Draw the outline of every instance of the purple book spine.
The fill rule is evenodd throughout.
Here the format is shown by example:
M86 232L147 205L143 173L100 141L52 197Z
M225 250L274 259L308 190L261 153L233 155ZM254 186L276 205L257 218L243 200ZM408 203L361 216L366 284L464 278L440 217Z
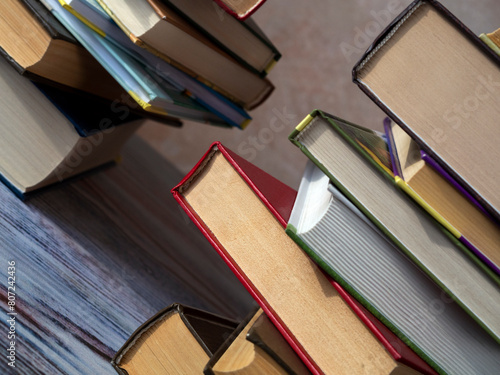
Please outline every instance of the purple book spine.
M458 239L468 248L486 265L495 273L500 276L500 268L488 258L479 250L472 244L463 236L462 236Z
M432 158L424 151L420 151L422 159L446 179L461 193L469 200L474 204L489 218L494 221L493 217L489 214L481 204L470 194L449 174Z
M479 202L475 199L454 179L433 159L423 151L420 150L421 158L442 176L461 193L474 204L489 218L493 220L492 216L481 206ZM384 129L386 134L394 175L403 178L395 146L393 134L391 128L391 120L387 117L384 121ZM500 275L500 268L488 258L462 235L457 239L465 246L487 266L496 274Z
M395 146L393 134L391 128L391 120L386 117L383 122L384 128L385 133L387 138L387 143L391 160L392 168L394 176L402 177L401 167L400 166L399 159L397 156L397 152Z
M450 175L432 158L427 154L423 151L421 151L421 155L422 159L440 174L461 193L474 204L490 219L494 221L493 217L483 208L477 200L473 197ZM458 239L468 248L485 264L494 272L500 276L500 268L488 258L479 250L463 236Z

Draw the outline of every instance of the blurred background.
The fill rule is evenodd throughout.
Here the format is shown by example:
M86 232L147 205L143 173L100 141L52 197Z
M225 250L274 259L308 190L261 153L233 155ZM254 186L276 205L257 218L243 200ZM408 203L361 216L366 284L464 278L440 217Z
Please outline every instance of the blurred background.
M167 160L177 167L182 173L187 173L201 157L212 142L217 140L250 161L297 190L307 158L286 139L290 132L308 113L317 108L360 125L381 131L384 113L363 94L351 80L351 71L354 65L375 38L411 1L404 0L269 0L252 16L282 54L282 58L268 76L275 86L275 90L269 99L262 105L249 113L254 119L245 130L225 129L187 121L182 128L175 128L148 122L139 132L139 136L145 140ZM477 35L500 28L500 2L496 0L440 0L443 4Z

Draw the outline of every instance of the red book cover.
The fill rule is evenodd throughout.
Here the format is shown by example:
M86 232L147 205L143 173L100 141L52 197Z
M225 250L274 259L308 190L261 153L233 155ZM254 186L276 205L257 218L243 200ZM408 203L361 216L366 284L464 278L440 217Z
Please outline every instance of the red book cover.
M190 207L179 190L194 175L202 168L207 157L216 147L275 217L285 230L289 218L292 210L296 195L296 191L260 169L225 147L220 142L215 142L195 166L177 186L171 190L174 197L191 219L197 226L219 254L261 307L313 374L322 374L322 372L294 338L285 325L269 306L267 302L248 280L237 264L234 263L220 243L212 234L198 215ZM437 374L433 369L386 327L369 312L365 309L337 283L325 274L325 276L344 300L367 327L381 343L395 360L425 374Z
M266 0L241 1L221 0L214 0L217 4L229 14L241 21L243 21L252 15Z

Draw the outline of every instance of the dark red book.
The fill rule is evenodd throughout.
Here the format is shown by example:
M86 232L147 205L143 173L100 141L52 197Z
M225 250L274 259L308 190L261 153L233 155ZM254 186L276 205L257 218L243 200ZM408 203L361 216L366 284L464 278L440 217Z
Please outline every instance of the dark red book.
M313 374L321 374L338 365L349 373L356 373L356 366L376 366L383 361L396 362L395 366L405 365L426 374L437 374L428 365L372 315L362 307L334 281L322 273L300 248L285 234L285 228L291 212L296 195L294 190L216 142L186 177L172 191L175 198L261 307ZM359 346L367 350L358 350L354 356L346 354ZM384 359L373 361L374 353ZM316 347L324 337L323 348Z

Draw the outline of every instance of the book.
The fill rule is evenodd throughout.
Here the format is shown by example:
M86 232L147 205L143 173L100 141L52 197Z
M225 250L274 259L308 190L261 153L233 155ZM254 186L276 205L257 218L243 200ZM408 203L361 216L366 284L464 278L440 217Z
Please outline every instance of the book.
M211 1L197 0L193 0L188 2L180 0L163 0L190 21L192 25L203 33L208 38L219 47L247 68L262 76L266 76L269 71L274 67L277 61L281 58L281 54L253 20L249 18L243 22L239 21L232 17L221 17L220 8Z
M0 3L0 52L12 65L20 73L32 79L48 83L53 82L57 84L67 86L112 100L119 98L123 93L122 89L88 52L80 45L40 3L33 0L7 0Z
M243 109L197 80L172 66L165 61L133 43L99 5L95 0L59 0L64 9L71 13L87 26L96 32L111 43L120 47L123 51L142 64L149 72L153 72L167 83L181 90L196 102L209 110L228 123L239 128L243 129L251 122L251 117Z
M33 83L16 72L4 59L0 59L0 90L2 94L0 102L2 136L0 140L0 179L20 197L35 190L72 177L101 165L115 161L122 146L139 127L138 117L132 114L127 107L112 108L91 96L80 96L75 93L62 92L56 88Z
M500 112L500 97L496 92L499 84L496 80L500 71L500 57L485 44L436 0L424 1L415 1L380 35L353 69L353 80L362 90L418 143L420 147L434 159L500 222L500 196L497 189L500 166L496 161L500 156L497 141L500 137L500 128L496 125ZM438 77L447 77L441 84L437 85Z
M204 370L204 375L241 374L239 375L264 374L284 375L291 374L311 374L286 342L281 335L267 318L260 308L258 311L251 314L248 318L243 321L233 333L212 357L208 362ZM253 330L256 324L264 324L269 334L268 338L274 333L281 342L273 342L271 343L282 347L281 353L282 357L278 356L273 351L273 356L257 345L247 339L250 331ZM291 364L287 364L286 360Z
M330 275L393 331L418 354L439 372L452 374L491 373L500 365L500 346L468 315L457 304L447 300L443 302L443 291L403 253L356 207L330 182L329 177L309 160L287 228L287 233ZM429 307L439 305L439 313ZM462 352L464 347L468 349L467 353Z
M500 29L497 29L497 30L491 33L486 34L482 33L479 37L482 41L498 55L500 55Z
M237 19L241 21L245 20L253 14L259 7L263 5L266 0L213 0L223 9L228 13Z
M56 0L45 0L44 2L48 8L58 19L99 62L146 112L151 112L163 116L174 116L201 122L217 125L231 127L224 120L198 104L192 99L177 88L165 82L161 83L155 76L154 72L149 71L133 58L124 52L118 47L89 28L72 14L64 10L61 4Z
M393 162L393 166L396 182L411 197L439 221L479 258L495 272L500 275L500 228L492 219L477 201L469 194L429 156L419 148L415 141L396 124L387 118L384 124Z
M174 374L192 374L201 373L208 360L219 348L238 326L236 322L211 313L181 304L175 303L157 313L137 329L117 352L113 358L111 363L118 373L124 375Z
M161 57L171 64L207 84L242 106L247 109L251 109L262 103L272 92L273 86L270 82L247 70L211 42L179 15L166 5L156 0L151 0L147 2L140 0L97 0L102 7L130 38L133 42Z
M316 109L300 123L289 138L296 145L316 164L326 173L338 189L366 215L380 230L424 271L487 331L495 340L499 341L499 320L496 312L500 307L500 293L499 278L482 262L417 204L399 189L393 178L342 130L355 125Z
M266 353L280 365L288 374L311 374L307 368L266 315L262 313L248 330L246 336L246 340L252 343L257 348L259 348Z
M10 0L2 3L1 7L5 7L5 11L1 11L3 19L0 26L0 53L20 74L34 81L59 88L61 90L82 96L94 95L93 101L100 100L114 109L128 107L129 112L172 126L181 126L182 124L178 119L170 116L158 116L154 114L145 112L133 105L132 99L100 65L40 2L33 0L25 0L12 2Z
M295 191L216 142L211 147L195 167L172 191L174 197L250 293L290 345L313 374L343 373L347 374L366 373L375 374L392 373L414 373L414 370L396 361L402 356L373 324L366 324L367 318L357 306L351 303L340 286L326 277L293 240L288 237L284 231L296 195Z

